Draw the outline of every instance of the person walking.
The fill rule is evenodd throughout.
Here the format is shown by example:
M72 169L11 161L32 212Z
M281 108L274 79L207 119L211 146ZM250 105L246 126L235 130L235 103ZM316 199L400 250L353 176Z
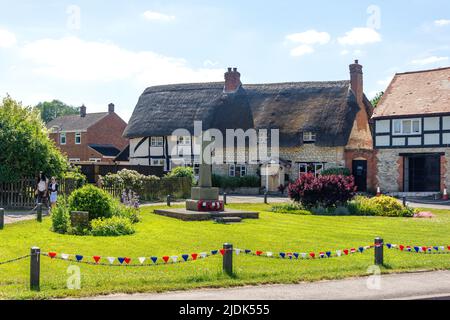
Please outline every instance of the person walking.
M48 191L50 203L50 210L52 210L55 206L57 202L58 193L59 189L59 185L57 182L55 177L52 177L51 180L50 184L48 186Z
M40 172L39 177L37 181L36 192L35 190L37 204L38 203L42 203L46 202L47 195L48 189L48 180L43 172Z

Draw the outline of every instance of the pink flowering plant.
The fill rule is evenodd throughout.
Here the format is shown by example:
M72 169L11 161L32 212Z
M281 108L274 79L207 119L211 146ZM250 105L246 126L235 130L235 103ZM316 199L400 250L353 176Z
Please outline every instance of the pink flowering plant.
M290 198L308 208L322 206L326 208L344 205L354 197L356 193L356 188L353 176L336 175L316 176L310 173L302 175L296 182L290 184L288 188L288 194Z

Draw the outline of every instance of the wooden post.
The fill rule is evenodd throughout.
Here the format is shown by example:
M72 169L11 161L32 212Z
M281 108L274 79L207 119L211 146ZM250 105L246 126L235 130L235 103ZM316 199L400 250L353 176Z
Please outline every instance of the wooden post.
M4 227L4 209L2 208L0 208L0 229L1 231Z
M223 270L226 274L231 275L232 275L233 271L233 264L232 260L233 254L233 245L231 244L225 243L223 246L224 251L225 249L223 256Z
M383 239L379 237L376 237L374 242L375 246L374 251L375 257L375 265L383 265L384 261L383 260L383 245L384 247Z
M403 205L405 208L406 206L406 198L404 195L402 199Z
M167 195L167 206L171 206L171 195L169 195L171 194Z
M223 200L225 206L227 203L227 194L225 191L223 194Z
M42 203L38 203L37 206L37 220L38 222L42 222Z
M267 204L268 203L267 196L268 195L267 190L264 194L264 203Z
M31 249L30 260L30 290L35 291L40 291L40 248L36 247L32 247Z

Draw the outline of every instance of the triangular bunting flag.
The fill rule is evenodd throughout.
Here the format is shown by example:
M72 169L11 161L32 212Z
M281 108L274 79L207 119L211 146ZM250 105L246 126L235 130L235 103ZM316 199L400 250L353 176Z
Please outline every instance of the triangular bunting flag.
M343 251L345 255L348 255L349 254L349 250L348 249L344 249Z
M145 262L146 258L147 257L139 257L138 259L141 265L142 264Z
M54 258L56 257L57 253L55 252L50 252L49 251L48 256L53 259Z
M297 260L299 256L299 254L297 253L293 253L294 256Z
M391 249L392 248L392 244L388 243L386 244L388 245L386 245L388 249Z
M341 250L336 250L336 254L339 258L341 256L342 252Z
M219 250L221 255L223 256L225 252L225 249L221 249Z
M183 254L182 257L184 261L187 261L189 257L189 255L187 254Z
M284 259L286 255L285 253L281 252L279 253L280 257Z
M404 250L404 246L402 245L400 245L399 248L402 252Z
M178 256L171 256L172 261L175 263L177 262L178 258Z
M414 249L416 252L417 254L420 250L420 248L418 246L415 246Z
M443 246L441 246L439 247L441 251L444 251L445 249L445 247Z
M218 250L212 250L211 253L212 255L216 255L218 252Z
M437 246L432 247L434 248L434 250L438 251L439 249L439 247Z
M327 251L326 254L328 257L331 257L331 252L329 251Z
M192 253L191 256L192 260L197 260L198 254L196 253Z
M62 259L67 260L69 258L69 254L62 253L61 256Z
M325 255L325 253L324 252L320 252L319 255L322 259Z
M364 250L364 248L363 247L359 247L358 249L360 253L361 251L361 254Z
M239 255L241 251L241 249L235 249L236 256L237 255Z
M314 259L315 258L315 254L316 253L312 252L308 254L310 255L310 257Z
M206 252L202 252L201 254L200 252L200 257L202 258L206 258L207 257L207 253Z
M255 252L257 256L259 256L264 252L260 251L257 251Z
M251 250L247 249L245 249L245 253L247 254L251 253Z
M79 262L83 260L83 256L81 255L77 255L75 256L77 261Z
M300 254L303 259L304 259L308 256L307 255L306 253L302 253Z
M94 261L98 264L101 258L100 256L93 256Z
M120 264L124 264L122 263L126 260L125 259L124 257L118 257L118 260Z
M408 246L406 247L406 251L411 252L411 248L412 247Z
M168 256L163 256L162 259L163 259L165 263L167 263L170 257Z
M158 259L158 258L154 256L153 256L149 259L151 259L153 263L156 263Z
M265 254L269 257L272 257L273 255L273 253L272 252L268 252Z
M125 257L124 261L125 261L126 264L129 264L131 262L131 258Z
M107 261L108 260L110 264L113 264L115 260L115 257L107 257Z

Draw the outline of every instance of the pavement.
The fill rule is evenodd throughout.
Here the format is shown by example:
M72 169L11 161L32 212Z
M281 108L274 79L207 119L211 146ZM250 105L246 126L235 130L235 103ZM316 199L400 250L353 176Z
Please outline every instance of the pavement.
M354 278L339 280L280 285L272 285L252 286L218 289L201 289L189 291L179 291L163 293L133 294L119 294L86 298L86 300L379 300L383 299L408 300L430 299L435 300L450 300L450 270L442 271L407 273Z
M31 210L15 210L11 211L7 210L5 212L5 224L10 224L22 221L31 220L36 219L36 213ZM43 210L43 216L47 216L48 215L48 211L47 210Z

